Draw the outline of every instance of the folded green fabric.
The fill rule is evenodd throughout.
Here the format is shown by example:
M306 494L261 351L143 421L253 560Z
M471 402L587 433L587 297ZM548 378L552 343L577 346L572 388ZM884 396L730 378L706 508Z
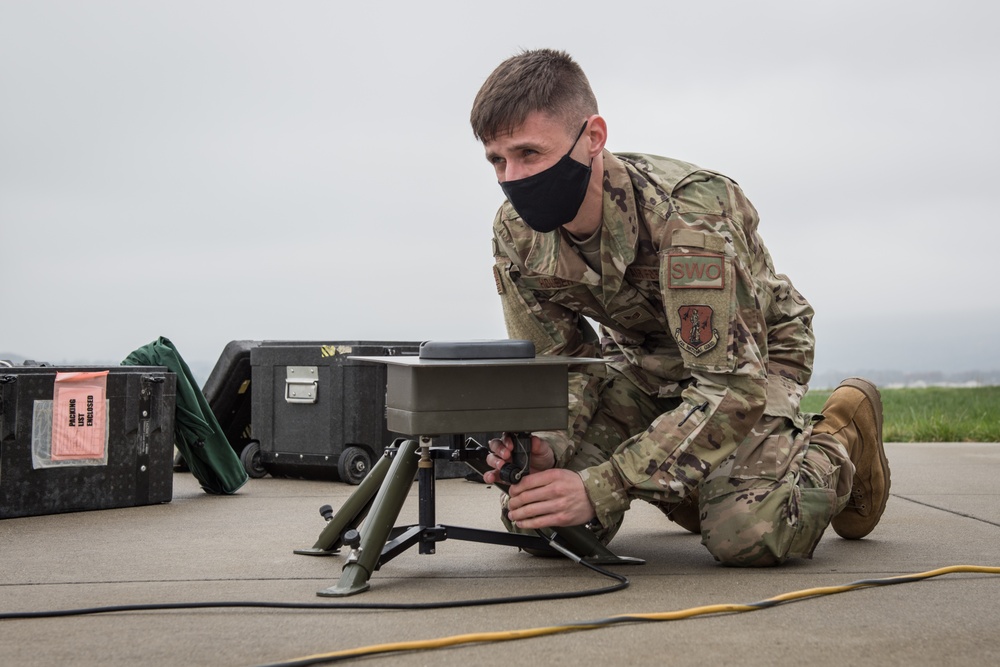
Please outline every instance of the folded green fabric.
M165 366L176 375L175 444L191 471L206 492L213 494L233 494L246 483L248 476L239 458L231 446L188 366L169 339L162 337L132 352L120 365L124 366L137 365Z

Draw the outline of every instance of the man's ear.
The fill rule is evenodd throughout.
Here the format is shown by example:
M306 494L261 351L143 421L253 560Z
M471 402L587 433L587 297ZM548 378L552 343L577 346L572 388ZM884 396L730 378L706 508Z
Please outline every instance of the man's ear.
M607 125L605 119L601 116L597 114L590 116L585 133L590 142L589 156L592 160L603 151L607 140Z

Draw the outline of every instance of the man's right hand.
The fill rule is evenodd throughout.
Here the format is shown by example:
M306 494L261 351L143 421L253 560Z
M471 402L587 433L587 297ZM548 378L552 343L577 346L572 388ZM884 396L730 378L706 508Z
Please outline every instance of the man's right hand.
M483 474L484 481L489 484L500 482L500 470L506 464L510 462L513 456L514 444L509 434L504 434L503 439L492 439L488 444L490 452L486 459L487 464L494 469ZM555 455L549 444L532 434L531 438L530 461L529 472L537 472L552 468L555 464Z

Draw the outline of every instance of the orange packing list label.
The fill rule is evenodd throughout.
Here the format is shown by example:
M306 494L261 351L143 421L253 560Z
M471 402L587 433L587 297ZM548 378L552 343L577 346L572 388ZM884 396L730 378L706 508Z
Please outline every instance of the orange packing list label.
M80 372L57 373L53 399L53 413L51 459L57 461L103 458L105 453L106 415L106 387L108 371Z

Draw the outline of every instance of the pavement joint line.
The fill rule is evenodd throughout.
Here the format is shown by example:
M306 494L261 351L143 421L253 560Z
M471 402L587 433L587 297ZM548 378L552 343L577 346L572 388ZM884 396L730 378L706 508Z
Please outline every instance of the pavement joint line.
M260 582L316 582L320 583L330 580L326 577L276 577L266 578L254 577L252 578L197 578L175 579L132 579L89 581L50 581L12 582L0 583L0 588L43 586L77 586L110 585L155 584L237 583Z
M1000 523L981 518L973 515L943 507L898 494L892 494L893 496L909 502L965 518L968 518L1000 528Z

